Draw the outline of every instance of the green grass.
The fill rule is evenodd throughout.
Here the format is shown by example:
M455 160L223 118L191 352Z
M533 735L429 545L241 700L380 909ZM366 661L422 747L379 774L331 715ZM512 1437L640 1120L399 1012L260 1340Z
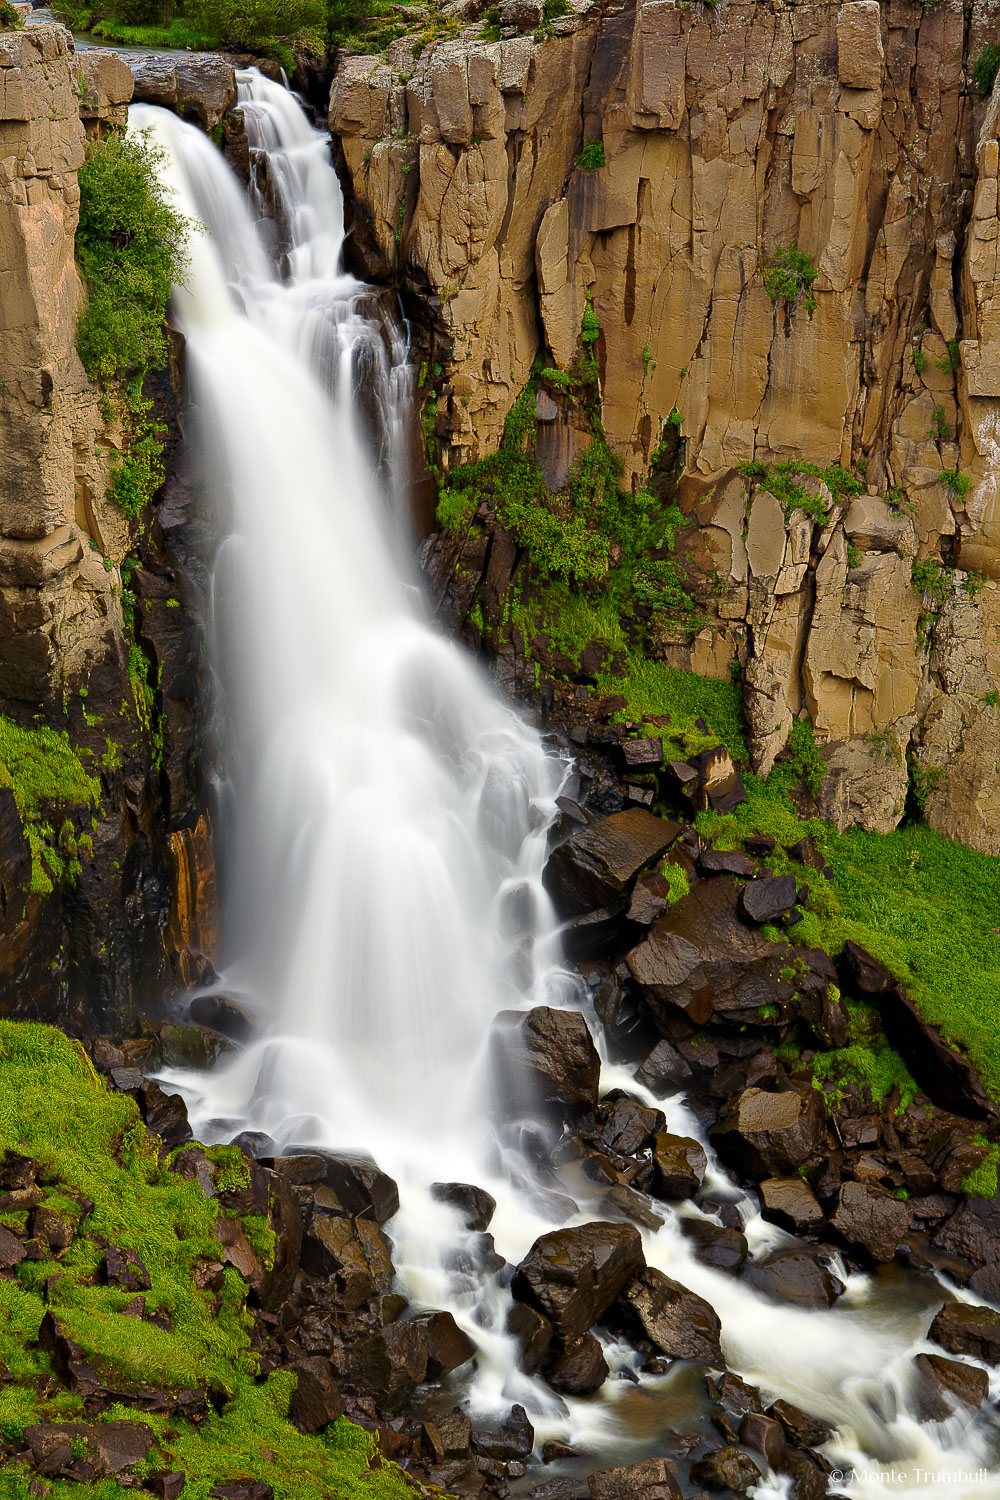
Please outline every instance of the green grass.
M621 694L626 700L625 707L617 717L641 723L653 716L669 715L671 721L668 731L651 725L649 733L678 741L686 756L720 743L724 744L737 764L747 764L748 756L742 718L742 702L739 687L729 681L702 677L695 673L656 662L634 652L627 654L625 671L619 675L601 674L597 681L602 692ZM707 733L696 729L695 721L699 718L707 725Z
M962 1183L963 1191L971 1197L990 1199L996 1196L998 1188L998 1164L1000 1164L1000 1144L991 1144L985 1136L977 1135L974 1139L975 1144L988 1148L988 1154L978 1167L968 1174Z
M14 1443L32 1421L83 1418L82 1398L39 1380L49 1372L47 1358L31 1347L47 1305L117 1390L207 1388L216 1409L196 1425L181 1418L133 1414L153 1427L164 1448L163 1466L187 1471L186 1500L204 1500L213 1485L250 1478L272 1481L286 1500L319 1500L327 1494L373 1500L401 1500L413 1490L393 1465L368 1470L375 1453L371 1436L343 1421L318 1438L303 1437L285 1419L295 1378L279 1371L260 1383L243 1279L227 1267L220 1305L193 1284L197 1263L220 1258L214 1230L218 1200L206 1199L196 1179L184 1179L158 1158L156 1138L149 1135L131 1098L107 1090L78 1044L50 1026L0 1021L0 1149L11 1149L39 1160L46 1205L79 1222L85 1198L94 1202L71 1246L58 1260L23 1261L16 1280L0 1281L0 1357L17 1382L0 1386L0 1433ZM146 1308L168 1312L172 1331L121 1314L132 1294L97 1284L104 1242L140 1255L151 1279ZM120 1495L120 1488L107 1482L92 1486L55 1484L52 1500ZM240 1168L228 1147L211 1153L218 1163L220 1189L236 1182ZM27 1498L26 1481L8 1469L0 1481L0 1496ZM249 1226L261 1247L271 1231L264 1225ZM114 1408L108 1418L132 1416Z
M818 818L801 818L791 797L801 771L780 762L767 780L746 776L747 800L731 814L699 813L697 827L724 848L736 847L746 836L759 831L788 847L810 833L835 872L832 883L791 860L780 847L769 862L776 871L793 873L811 886L807 915L792 931L795 943L822 946L835 957L849 938L859 942L905 983L922 1016L965 1050L993 1098L1000 1100L1000 940L993 928L1000 925L1000 861L951 841L920 824L907 824L886 835L851 828L841 834Z
M843 1085L852 1082L865 1089L873 1102L881 1106L893 1090L897 1090L900 1108L907 1108L916 1096L918 1088L901 1057L886 1041L878 1012L871 1005L849 1000L844 1003L848 1018L848 1041L843 1047L817 1053L812 1064L814 1075L830 1099L838 1103L843 1094Z
M37 894L51 894L54 880L72 880L79 871L79 853L72 826L64 816L69 808L96 809L100 796L100 782L86 771L67 734L44 726L26 730L7 717L0 716L0 787L11 788L32 856L31 890Z

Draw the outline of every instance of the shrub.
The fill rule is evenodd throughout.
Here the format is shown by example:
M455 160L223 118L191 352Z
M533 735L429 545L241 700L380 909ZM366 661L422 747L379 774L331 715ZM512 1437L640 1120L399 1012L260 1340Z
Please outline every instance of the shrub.
M191 19L203 29L217 34L226 45L257 52L271 51L282 44L297 43L314 52L323 50L327 18L323 0L190 0L188 11Z
M943 405L937 403L933 408L931 418L931 425L926 435L941 441L947 441L951 435L951 427L946 417Z
M764 263L764 287L772 303L782 299L792 309L801 299L808 312L814 310L817 304L813 284L819 273L807 252L800 251L794 243L786 246L779 245L771 258Z
M969 476L958 471L945 469L942 473L941 481L951 499L960 499L967 495L972 488L972 480Z
M988 96L992 91L998 71L1000 71L1000 46L995 43L989 43L981 52L972 70L972 77L983 97Z
M0 0L0 30L17 30L22 28L24 24L21 14L9 0Z
M595 170L605 166L605 152L602 140L592 140L587 143L577 157L577 165L586 170Z
M145 134L112 134L88 145L85 163L79 171L80 219L76 235L76 255L87 286L87 299L78 325L77 346L87 374L105 384L162 366L167 351L162 326L173 283L183 275L188 222L168 202L157 176L162 154Z

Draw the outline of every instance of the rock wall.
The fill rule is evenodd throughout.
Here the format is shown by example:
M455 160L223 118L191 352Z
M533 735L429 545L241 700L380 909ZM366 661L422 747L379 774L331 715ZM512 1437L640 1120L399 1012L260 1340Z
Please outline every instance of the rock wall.
M680 423L678 499L688 516L687 559L708 622L696 637L667 647L668 661L716 677L740 661L755 770L768 771L797 713L810 713L828 766L819 806L840 825L891 829L904 812L909 756L917 761L931 825L995 854L1000 852L1000 806L994 778L1000 561L1000 360L994 328L1000 92L983 102L969 79L974 61L995 30L994 7L960 0L686 6L663 0L600 7L574 1L570 15L545 23L530 4L502 8L505 25L497 42L482 41L480 23L421 51L404 37L382 57L342 58L331 89L330 118L356 204L355 240L372 275L398 275L431 319L432 431L443 471L496 449L506 416L536 361L567 371L576 357L588 298L597 317L603 427L634 488L645 482L672 414ZM748 461L852 468L866 493L836 500L819 479L803 480L820 505L794 510L737 468ZM811 258L815 307L770 298L764 277L778 247L794 244ZM545 436L559 485L582 440L564 403ZM913 563L927 559L946 565L941 590L913 587ZM605 165L587 170L576 159L587 143L601 142Z
M212 933L212 916L191 911L210 886L187 879L182 920L175 894L178 868L205 865L212 838L194 763L200 664L196 627L179 596L198 598L199 587L185 585L187 509L175 483L166 512L130 523L107 497L113 463L129 437L114 396L88 381L74 343L83 290L73 257L80 194L77 179L87 138L124 125L133 85L130 71L115 53L91 51L76 57L70 32L53 23L0 33L0 716L0 1014L54 1019L74 1030L116 1029L159 1007L175 985L195 976L204 959L181 950L186 935ZM96 803L74 802L56 773L70 751L100 786ZM176 430L177 393L165 377L156 384L156 413ZM30 774L16 755L37 734ZM63 752L44 736L48 729L66 737ZM172 847L167 830L189 830ZM29 778L34 802L22 805Z

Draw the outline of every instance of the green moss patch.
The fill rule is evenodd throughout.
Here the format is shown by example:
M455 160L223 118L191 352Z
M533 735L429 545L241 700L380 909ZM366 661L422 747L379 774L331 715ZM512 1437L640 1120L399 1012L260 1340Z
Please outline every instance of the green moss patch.
M792 798L803 777L800 759L777 765L767 779L746 777L747 800L731 814L699 813L697 828L723 848L733 848L756 831L776 839L780 847L768 862L778 872L789 872L810 885L807 917L791 931L796 944L822 946L836 956L849 938L861 944L905 983L922 1016L966 1052L992 1096L1000 1102L1000 946L1000 860L966 848L918 824L908 824L885 836L852 828L840 834L820 819L801 817ZM831 883L791 860L780 846L790 846L809 833L835 873Z
M164 1452L149 1468L183 1469L188 1475L185 1500L204 1500L213 1485L251 1479L270 1481L286 1500L317 1500L330 1495L399 1500L413 1491L399 1470L378 1460L371 1435L341 1421L316 1438L302 1436L286 1419L295 1377L279 1371L260 1381L243 1278L228 1266L220 1296L197 1289L194 1274L200 1263L222 1259L215 1229L220 1204L205 1197L197 1179L180 1177L145 1127L133 1099L108 1090L80 1046L52 1027L0 1021L0 1147L37 1159L44 1203L78 1226L70 1248L50 1259L22 1261L15 1280L0 1280L0 1357L15 1379L0 1388L0 1435L15 1444L33 1421L82 1419L82 1399L49 1380L48 1357L32 1346L47 1307L71 1338L84 1348L96 1372L118 1392L206 1390L213 1404L201 1422L114 1407L105 1418L135 1417L152 1425ZM105 1243L137 1253L149 1273L146 1311L165 1314L170 1330L123 1313L133 1294L98 1283ZM89 1486L55 1483L52 1500L119 1495L119 1485L105 1481ZM232 1150L213 1151L220 1190L237 1184L242 1174ZM27 1499L27 1475L6 1471L2 1495ZM243 1221L261 1250L273 1252L273 1234L268 1224Z
M0 786L11 789L32 855L31 891L40 894L50 894L56 881L72 881L80 870L80 847L72 825L65 815L69 809L97 809L100 796L100 782L86 771L67 734L44 726L27 729L0 715Z

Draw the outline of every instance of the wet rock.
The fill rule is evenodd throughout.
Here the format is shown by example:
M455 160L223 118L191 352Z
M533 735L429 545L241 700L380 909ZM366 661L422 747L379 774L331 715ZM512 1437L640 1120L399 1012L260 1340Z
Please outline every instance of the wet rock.
M215 995L204 995L194 998L189 1008L190 1019L196 1024L221 1034L235 1042L243 1044L250 1040L254 1031L254 1022L240 1006L225 996Z
M698 1360L717 1368L725 1367L720 1345L720 1320L708 1302L654 1268L648 1268L629 1283L622 1294L621 1305L637 1319L646 1335L662 1353L672 1358Z
M278 1175L294 1185L325 1184L326 1162L322 1156L310 1153L287 1154L274 1159L270 1168Z
M824 1223L824 1213L813 1192L800 1176L784 1178L770 1178L760 1184L761 1211L764 1218L794 1233L807 1234L818 1231Z
M721 1158L745 1176L757 1181L792 1173L820 1151L823 1139L823 1121L822 1104L815 1090L810 1087L774 1092L752 1087L745 1090L723 1114L710 1136Z
M761 1477L761 1472L748 1456L735 1447L729 1446L712 1450L691 1466L692 1483L700 1484L712 1491L731 1490L742 1494Z
M636 807L625 810L577 832L551 854L545 870L544 882L560 916L565 919L613 904L615 899L626 891L640 871L664 854L679 833L681 825L661 819L645 809Z
M0 1226L0 1270L10 1270L19 1264L26 1258L27 1252L21 1240L5 1227Z
M0 1189L6 1191L30 1188L33 1184L41 1167L36 1160L8 1150L3 1152L0 1158Z
M706 1377L706 1384L710 1398L721 1401L728 1410L740 1415L748 1413L762 1413L763 1409L758 1390L731 1372L727 1371L717 1378Z
M43 1474L53 1474L67 1467L82 1445L90 1462L92 1479L119 1474L145 1460L154 1444L154 1433L146 1424L123 1421L96 1423L45 1423L35 1424L25 1429L24 1436L38 1471Z
M620 1090L613 1090L602 1100L597 1113L597 1138L608 1150L626 1157L633 1156L645 1149L657 1131L664 1130L665 1118L662 1111L645 1106Z
M201 54L180 60L173 56L129 56L128 61L134 80L134 101L160 105L194 122L204 131L211 132L237 100L235 71L232 65L216 55Z
M423 1433L437 1463L453 1461L467 1457L470 1448L471 1434L471 1421L460 1410L456 1409L423 1423Z
M878 1007L890 1044L900 1053L917 1083L934 1103L961 1116L979 1119L996 1115L996 1109L971 1063L948 1044L938 1031L923 1020L901 983L866 950L850 940L845 944L842 960L851 986L862 995L878 997Z
M514 1301L508 1313L506 1323L506 1331L516 1339L520 1349L520 1365L529 1374L537 1372L552 1342L554 1335L552 1326L548 1319L527 1303Z
M55 1254L64 1251L71 1245L73 1238L73 1226L61 1215L52 1209L44 1207L36 1207L31 1214L31 1236L43 1240Z
M181 1096L177 1094L167 1094L155 1081L145 1081L140 1088L140 1104L149 1130L160 1136L166 1146L175 1146L191 1140L193 1134L188 1120L186 1107Z
M474 1342L458 1325L450 1311L433 1311L417 1315L413 1322L423 1333L427 1354L427 1379L438 1379L441 1375L461 1366L475 1356L476 1348Z
M235 1048L230 1039L221 1033L201 1026L179 1025L164 1025L159 1030L158 1038L163 1066L207 1071L217 1065L221 1059L234 1054Z
M739 889L738 906L740 914L745 920L760 925L775 922L796 904L796 888L794 876L789 875L777 876L764 876L751 881Z
M950 1353L978 1358L989 1364L997 1364L1000 1359L1000 1313L994 1309L949 1302L939 1312L932 1323L928 1337L939 1344Z
M935 1355L920 1354L913 1360L917 1376L918 1407L922 1420L941 1421L950 1417L958 1405L974 1409L981 1405L989 1392L989 1378L987 1372L981 1368Z
M787 1445L785 1430L778 1420L755 1412L748 1412L743 1416L739 1428L739 1440L743 1446L763 1456L768 1466L773 1469L780 1468L785 1458Z
M349 1351L347 1364L349 1379L358 1390L373 1397L380 1405L388 1409L396 1407L411 1396L427 1373L428 1351L423 1330L413 1322L397 1322L380 1329L355 1343Z
M814 1256L795 1250L778 1251L760 1261L746 1264L743 1279L763 1294L779 1304L810 1308L830 1308L844 1289L843 1284Z
M744 784L734 765L729 752L722 744L689 757L687 764L696 772L697 779L693 794L696 806L701 810L709 809L722 813L730 812L744 800L746 796Z
M697 867L700 874L707 875L728 874L743 878L752 877L755 873L755 866L744 854L737 850L725 851L709 848L700 853L697 860Z
M105 1256L105 1279L108 1285L132 1292L146 1292L151 1290L151 1281L146 1266L137 1253L129 1249L123 1250L109 1244Z
M526 1012L501 1012L494 1021L489 1041L499 1106L505 1119L529 1112L535 1103L560 1116L580 1110L593 1110L597 1108L600 1071L600 1058L583 1017L576 1012L541 1006Z
M769 942L761 933L741 920L737 907L737 889L732 877L720 876L698 882L684 900L677 903L654 922L645 941L627 953L627 964L658 1027L670 1038L680 1011L699 1027L710 1021L757 1024L760 1008L774 1003L779 993L781 966L787 962L787 947Z
M388 1242L377 1225L368 1220L316 1215L302 1242L300 1263L309 1274L324 1277L336 1276L338 1283L338 1296L345 1310L357 1310L376 1293L388 1294L391 1289L394 1273Z
M665 1221L662 1215L658 1214L653 1207L652 1201L645 1194L623 1184L617 1184L609 1190L603 1201L610 1216L624 1219L643 1228L654 1230L661 1228Z
M642 926L648 926L669 907L669 887L663 875L658 873L647 873L638 878L631 896L627 910L628 920Z
M680 1199L693 1196L700 1186L707 1167L707 1156L701 1144L692 1138L676 1136L666 1132L655 1134L653 1141L653 1160L655 1171L655 1189L660 1196L670 1199Z
M792 1452L787 1455L785 1461L785 1472L791 1477L792 1481L789 1491L788 1500L826 1500L828 1489L826 1474L811 1457L803 1453Z
M186 1481L186 1474L182 1471L159 1472L151 1475L146 1482L147 1486L159 1500L180 1500Z
M534 1429L523 1407L515 1404L507 1422L494 1431L479 1429L473 1431L471 1441L473 1447L485 1456L502 1463L528 1459L534 1446Z
M563 1394L578 1396L590 1394L602 1385L608 1376L609 1368L599 1341L588 1333L568 1343L556 1356L545 1370L545 1378L553 1389Z
M935 1235L933 1242L935 1248L951 1254L962 1256L978 1265L1000 1264L1000 1195L992 1199L967 1199Z
M1000 1303L1000 1266L990 1265L981 1268L972 1275L968 1283L969 1289L979 1296L995 1304Z
M908 1203L895 1198L883 1189L870 1183L847 1182L839 1190L836 1209L830 1220L831 1226L849 1246L865 1251L874 1261L884 1263L892 1260L900 1241L910 1225L911 1211Z
M618 748L618 756L625 771L649 771L658 769L663 764L663 743L661 738L625 739Z
M298 1378L289 1409L289 1418L301 1432L314 1434L344 1413L344 1405L330 1360L322 1355L296 1361L291 1367L291 1372Z
M805 1447L817 1447L829 1441L832 1434L829 1427L787 1401L777 1400L767 1410L767 1414L778 1419L793 1442Z
M552 1232L540 1237L517 1269L512 1284L513 1295L541 1312L565 1341L579 1337L606 1313L626 1284L642 1269L644 1262L640 1235L633 1225L599 1222Z
M708 1220L693 1218L683 1218L680 1223L680 1228L686 1239L693 1243L697 1257L702 1263L731 1274L739 1274L748 1257L748 1245L745 1235L733 1228L719 1226Z
M605 1470L591 1475L588 1481L591 1500L681 1500L682 1490L674 1473L664 1458L652 1458L637 1464Z
M470 1184L458 1183L433 1183L430 1189L433 1199L451 1204L460 1211L466 1228L471 1231L484 1231L488 1228L496 1208L496 1200L485 1190Z
M392 1218L399 1209L399 1198L397 1184L369 1158L323 1152L325 1185L334 1191L348 1214L371 1216L380 1226Z
M636 1079L656 1095L662 1096L686 1087L691 1081L692 1071L689 1063L669 1040L663 1038L647 1056L636 1072Z

